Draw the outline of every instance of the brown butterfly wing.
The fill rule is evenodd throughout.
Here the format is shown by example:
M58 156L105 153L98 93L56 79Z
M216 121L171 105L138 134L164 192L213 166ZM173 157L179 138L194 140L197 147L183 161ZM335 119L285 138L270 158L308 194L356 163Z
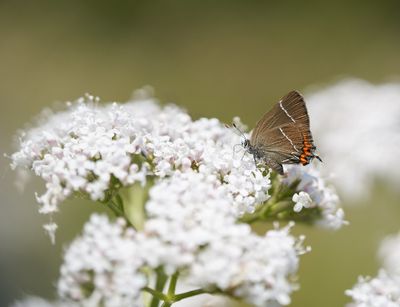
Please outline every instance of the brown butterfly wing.
M265 133L259 136L257 144L252 145L256 148L263 153L265 157L271 157L279 163L300 163L300 157L302 153L303 145L302 133L300 129L293 124L288 124L281 127L274 128L267 131L269 133Z
M258 138L263 135L266 131L274 128L283 126L291 123L295 123L299 125L303 125L309 128L309 119L308 114L304 100L303 96L299 92L295 91L291 91L278 102L269 112L265 113L263 117L258 121L253 131L251 139L251 143L254 144L258 142Z
M263 160L274 169L282 173L281 164L289 164L300 163L307 165L314 156L315 149L309 125L309 117L303 97L296 91L292 91L284 97L268 112L267 112L257 124L252 134L250 143L258 152L262 152Z

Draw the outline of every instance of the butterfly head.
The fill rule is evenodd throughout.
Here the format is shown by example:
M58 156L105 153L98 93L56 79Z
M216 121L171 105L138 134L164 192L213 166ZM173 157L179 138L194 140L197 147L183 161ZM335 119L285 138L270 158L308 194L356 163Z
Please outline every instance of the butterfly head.
M249 149L250 147L250 140L246 138L245 137L242 141L242 145L245 149Z

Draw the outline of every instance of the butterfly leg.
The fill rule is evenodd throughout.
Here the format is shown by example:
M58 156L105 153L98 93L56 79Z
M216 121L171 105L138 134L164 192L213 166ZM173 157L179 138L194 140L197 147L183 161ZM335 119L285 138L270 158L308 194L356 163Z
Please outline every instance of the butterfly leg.
M256 169L257 167L257 159L255 155L253 155L254 162Z

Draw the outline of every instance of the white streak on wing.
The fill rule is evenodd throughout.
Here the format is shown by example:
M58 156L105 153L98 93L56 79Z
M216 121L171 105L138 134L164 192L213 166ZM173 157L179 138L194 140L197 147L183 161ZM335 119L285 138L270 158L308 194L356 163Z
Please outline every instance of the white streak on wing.
M294 119L283 106L282 104L282 100L280 100L279 103L280 107L291 120L295 123L295 120Z
M290 138L283 132L282 128L279 128L280 131L283 135L291 144L295 150L296 152L300 152L298 150Z

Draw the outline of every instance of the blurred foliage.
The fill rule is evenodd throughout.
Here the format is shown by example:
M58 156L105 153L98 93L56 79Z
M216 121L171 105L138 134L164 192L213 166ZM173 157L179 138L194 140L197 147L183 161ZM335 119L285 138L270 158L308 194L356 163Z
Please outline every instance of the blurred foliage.
M3 152L12 153L12 135L44 107L51 106L52 102L74 99L87 92L100 96L104 100L127 100L134 89L149 84L155 87L157 96L164 102L173 101L187 108L194 117L217 117L229 123L236 114L251 126L272 103L291 89L305 90L330 83L344 76L357 76L377 83L398 78L400 69L400 32L400 1L244 1L232 0L208 1L107 1L91 0L27 1L0 1L0 147ZM35 294L47 297L53 297L63 245L77 234L92 210L101 211L100 206L78 200L66 202L56 217L59 227L56 247L51 246L41 227L46 218L38 215L33 192L43 190L43 184L37 179L21 195L13 185L14 174L9 170L8 161L5 157L1 161L0 186L2 213L0 219L0 305L4 306L25 294ZM300 274L301 290L294 295L292 306L342 306L347 299L342 292L354 284L359 274L375 274L378 266L375 259L377 245L384 235L399 230L400 211L398 197L379 184L367 204L346 207L351 225L335 233L307 227L298 227L296 232L306 234L313 251L302 259Z

